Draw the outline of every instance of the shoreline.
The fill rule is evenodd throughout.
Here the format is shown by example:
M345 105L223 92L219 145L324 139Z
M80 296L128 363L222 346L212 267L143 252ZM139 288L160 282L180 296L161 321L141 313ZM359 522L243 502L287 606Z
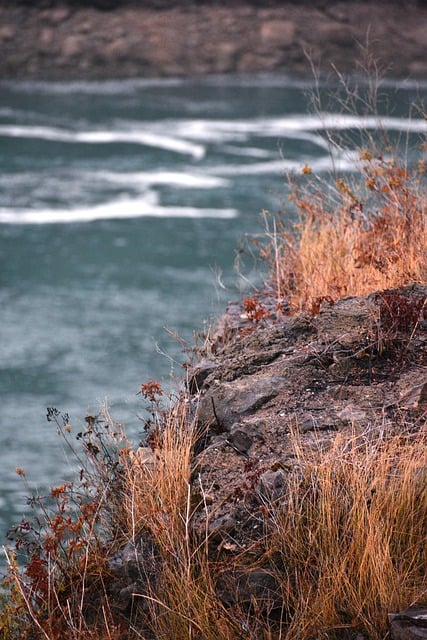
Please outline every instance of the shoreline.
M333 72L334 67L343 73L353 74L374 62L392 78L427 79L427 59L425 41L427 26L427 9L416 2L380 4L361 0L357 2L327 2L311 5L287 2L277 6L260 6L247 2L225 6L219 3L166 8L159 10L128 5L109 11L88 7L70 7L64 4L46 8L0 5L0 79L38 80L104 80L126 78L198 77L227 74L279 73L311 79L316 71L323 77Z

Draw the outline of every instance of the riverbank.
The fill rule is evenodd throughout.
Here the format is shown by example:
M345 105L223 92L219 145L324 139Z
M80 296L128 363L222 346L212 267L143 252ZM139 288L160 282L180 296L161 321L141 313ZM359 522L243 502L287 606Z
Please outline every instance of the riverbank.
M207 74L276 72L312 77L312 64L324 74L330 72L333 65L343 72L353 73L358 71L360 61L367 60L363 50L367 46L370 55L384 67L390 77L427 78L427 60L425 34L427 30L427 7L412 0L404 3L359 1L360 2L281 3L277 6L245 2L226 4L217 2L205 4L191 3L159 9L127 5L108 11L86 6L54 5L46 8L5 3L0 5L0 78L59 80L85 79L90 80L131 77L197 76Z
M291 230L266 218L266 233L257 246L271 268L265 288L230 306L215 331L208 333L187 364L185 384L172 402L165 402L161 385L152 379L141 386L139 394L147 405L146 439L135 448L107 412L86 416L84 429L75 430L68 415L49 407L47 417L77 456L79 477L50 489L50 506L40 497L33 498L40 514L32 521L25 519L11 531L17 556L27 560L21 573L9 548L11 594L0 612L0 640L126 640L170 638L177 640L224 640L332 637L341 640L418 640L425 637L426 605L425 582L427 343L426 173L423 159L411 168L366 148L360 152L361 180L338 179L329 190L319 193L317 178L307 164L292 195L302 223ZM25 478L25 470L19 466L16 473Z

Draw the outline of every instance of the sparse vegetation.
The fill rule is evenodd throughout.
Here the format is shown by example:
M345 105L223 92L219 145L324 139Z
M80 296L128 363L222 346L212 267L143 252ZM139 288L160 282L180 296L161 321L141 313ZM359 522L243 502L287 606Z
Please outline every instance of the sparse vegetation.
M261 255L270 263L278 301L286 300L294 311L309 309L321 299L335 300L348 295L365 295L373 291L396 287L413 282L425 282L427 278L427 189L426 168L423 159L410 169L399 157L375 155L363 149L359 150L360 174L356 179L336 176L326 185L311 174L307 167L302 168L303 181L291 176L291 198L298 220L291 229L287 218L271 221L269 214L265 214L268 242Z
M187 414L186 402L178 402L163 424L149 462L131 451L121 433L110 434L111 424L97 421L99 432L87 429L85 450L91 465L95 461L95 474L84 475L84 489L92 497L87 501L71 483L51 490L56 504L36 519L39 528L25 520L16 530L16 549L27 554L23 573L19 570L14 555L10 555L9 600L2 610L1 638L118 640L124 638L222 639L259 638L293 638L332 637L346 629L360 630L375 640L387 636L387 612L426 600L425 524L427 517L426 467L427 463L425 426L416 433L379 438L374 430L348 437L338 434L327 453L306 453L294 435L294 450L300 465L289 477L289 491L278 501L256 495L256 483L251 483L251 498L260 501L264 517L264 534L260 544L264 557L254 555L257 566L267 557L284 609L269 619L257 616L256 603L249 613L238 605L226 607L218 596L216 585L225 568L223 561L209 556L209 538L197 539L192 533L191 522L195 512L205 507L206 496L201 486L197 492L192 491L191 478L196 471L192 464L194 446L200 434ZM132 596L132 606L123 613L111 597L112 572L107 559L125 544L136 543L142 536L145 542L143 575L145 590ZM229 559L239 570L251 568L251 553Z

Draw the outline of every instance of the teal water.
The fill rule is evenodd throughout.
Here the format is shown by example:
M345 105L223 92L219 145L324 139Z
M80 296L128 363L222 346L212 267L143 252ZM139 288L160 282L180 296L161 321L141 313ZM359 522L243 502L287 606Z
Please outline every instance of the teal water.
M8 527L28 511L26 490L14 472L16 466L24 467L31 487L43 493L70 472L53 425L46 422L46 408L53 406L69 414L72 425L80 428L87 412L96 413L107 402L114 418L124 423L129 436L137 442L142 432L140 384L156 378L168 389L175 389L186 357L180 344L164 328L169 328L192 346L194 332L223 310L228 300L237 298L245 280L234 272L235 252L246 235L262 232L261 210L278 211L286 198L285 171L298 170L306 163L325 176L332 167L324 128L348 133L355 142L361 125L374 131L379 121L368 117L340 114L332 108L324 117L309 114L311 85L284 77L213 78L202 80L131 81L99 83L0 83L0 539L3 544ZM411 102L425 100L427 87L391 82L382 88L382 126L396 136L409 136L409 149L426 130L426 124L417 113L408 121ZM355 151L351 148L333 158L342 172L355 172ZM249 280L257 278L249 255L245 263Z

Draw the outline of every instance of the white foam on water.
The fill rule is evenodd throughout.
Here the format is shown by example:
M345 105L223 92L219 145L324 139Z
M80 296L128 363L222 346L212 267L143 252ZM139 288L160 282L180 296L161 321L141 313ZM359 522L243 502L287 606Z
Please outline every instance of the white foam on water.
M194 119L181 119L174 121L168 121L167 127L172 129L180 136L186 139L215 143L220 142L233 142L237 141L244 142L247 140L253 129L250 125L252 121L247 121L243 127L241 121L226 120Z
M261 86L270 87L309 88L314 86L314 80L299 79L282 74L254 73L256 74L232 75L213 74L206 77L196 79L179 77L157 78L131 78L116 80L86 81L72 81L68 82L28 80L12 81L4 80L0 84L6 87L11 87L16 91L24 93L32 93L36 92L44 94L61 95L75 94L94 95L114 95L126 93L131 94L148 88L177 87L190 86L197 82L197 86L216 87L257 87Z
M300 137L326 148L327 142L324 138L308 133L314 131L326 131L352 129L376 129L401 131L411 133L427 133L427 122L420 118L403 118L384 116L360 116L348 114L328 113L321 113L314 115L295 115L280 117L265 117L235 121L229 120L181 120L168 124L182 137L196 140L217 141L246 140L249 136L280 137L288 136L294 138Z
M297 161L286 159L275 160L266 162L242 164L238 165L228 164L214 167L208 170L215 174L230 176L259 175L266 174L284 174L292 172L301 173L302 168L305 164L309 165L313 172L318 173L324 173L333 171L346 172L352 172L357 171L359 156L357 152L347 151L341 155L336 154L333 159L330 155L319 158L307 157Z
M111 219L124 219L144 217L183 218L208 218L229 219L238 216L238 211L234 209L207 209L192 207L168 207L151 204L145 200L121 200L89 207L83 207L72 209L14 209L0 208L0 223L7 224L49 224L80 223Z
M311 130L321 128L325 130L362 129L375 129L401 131L411 133L427 133L427 121L420 118L403 118L387 116L360 116L348 114L322 113L316 116L305 116L302 118L304 130Z
M272 158L275 154L267 150L254 147L238 147L231 145L222 145L220 149L222 153L223 152L233 155L248 157L265 158Z
M117 80L92 81L69 81L71 82L27 80L17 81L4 80L0 84L8 88L25 93L36 93L58 95L78 94L97 95L119 95L125 93L132 93L141 89L153 87L165 87L182 86L186 81L184 78L161 78L163 79L151 78L144 79L138 78L133 78Z
M41 126L5 125L0 125L0 136L4 136L24 138L34 138L49 141L72 143L105 144L118 143L127 143L153 147L172 151L176 153L192 155L196 159L202 159L206 151L204 146L174 137L140 129L132 131L109 131L105 130L81 131L72 131L65 129Z
M0 174L0 186L9 187L14 186L31 188L42 183L52 184L57 190L63 184L69 188L71 183L76 182L84 184L86 188L94 185L98 182L104 182L121 185L127 185L131 187L142 187L145 193L146 188L155 185L170 185L176 187L205 189L229 186L229 181L223 178L206 175L202 173L194 173L164 170L130 171L91 170L75 168L62 171L58 170L54 173L49 171L45 172L28 171L17 174Z
M348 129L369 130L378 129L400 131L407 133L427 133L427 122L420 118L415 119L384 116L360 116L348 114L322 113L321 114L278 117L264 117L237 121L227 120L215 120L183 119L164 122L147 122L142 125L128 123L123 129L75 131L63 128L42 126L0 125L0 135L12 137L28 138L71 143L100 144L126 143L152 147L166 150L181 154L188 154L200 161L206 154L206 143L246 142L251 136L298 139L309 141L325 150L329 149L327 140L321 135L312 132L339 131ZM251 145L252 155L263 153L262 149L256 150ZM175 135L167 135L163 133L165 129L173 131Z
M7 137L30 138L34 138L47 140L71 142L75 140L75 134L66 130L43 126L9 125L0 125L0 135Z
M178 153L191 155L196 159L200 159L204 157L206 150L204 146L190 142L181 139L141 130L133 131L102 131L80 132L75 136L76 141L87 143L128 143L154 147L172 151Z
M310 132L302 131L292 131L288 130L285 134L280 135L281 142L283 143L284 139L297 140L306 141L330 153L331 149L331 146L327 139L321 135ZM271 134L270 136L276 134Z
M303 163L280 159L271 161L255 163L241 164L231 164L218 165L207 170L210 172L216 174L227 176L236 176L253 175L287 173L285 172L296 171L301 168Z
M202 79L200 82L207 86L255 87L276 88L292 88L309 90L310 88L315 89L315 87L330 88L333 96L333 89L341 86L342 82L338 77L316 78L316 80L308 78L299 78L282 73L272 72L260 72L256 73L239 75L229 75L213 74ZM378 87L388 87L406 89L421 89L427 87L427 81L419 79L409 79L405 80L383 78L378 80ZM355 86L363 88L371 85L371 79L360 75L354 74L347 77L349 87L351 88Z
M16 118L18 112L19 113L26 113L21 110L17 110L7 107L0 107L0 117L11 117Z
M153 185L164 185L185 188L193 188L206 189L218 187L226 187L230 185L229 181L223 178L206 175L183 172L165 171L129 172L94 171L96 172L91 172L91 176L112 183L128 185L145 187Z
M357 172L360 165L360 158L358 152L345 150L347 151L340 154L334 154L334 156L329 155L321 158L313 159L307 158L306 163L300 164L300 170L304 164L308 164L314 173L327 173L336 171L340 173L350 173Z

